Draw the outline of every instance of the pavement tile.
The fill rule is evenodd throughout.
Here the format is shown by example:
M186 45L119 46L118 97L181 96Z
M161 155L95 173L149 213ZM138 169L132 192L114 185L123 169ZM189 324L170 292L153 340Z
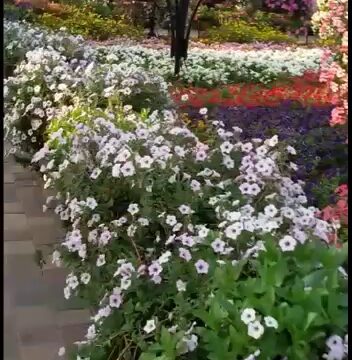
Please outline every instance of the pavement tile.
M4 217L4 230L21 231L26 231L28 228L27 217L23 214L6 214L5 212Z
M61 345L56 342L52 342L52 343L41 344L37 345L25 346L21 346L21 353L22 359L20 360L62 360L63 358L58 356L58 350Z
M45 326L36 328L26 329L19 332L19 338L22 346L39 345L43 343L54 343L58 341L61 337L61 332L59 328L55 325L51 325L49 326Z
M35 173L14 162L11 156L4 161L4 241L4 335L5 345L4 350L5 360L65 360L57 355L58 348L65 344L67 346L78 340L82 340L89 325L90 312L81 308L87 305L80 299L72 299L68 301L64 299L63 292L67 270L58 268L51 263L52 246L47 246L61 241L65 233L58 218L53 212L43 213L42 208L47 196L54 195L51 191L43 191L43 180ZM41 271L34 258L35 249L42 250L47 263Z
M80 310L74 310L58 311L56 314L56 318L59 326L63 327L65 326L72 325L85 324L89 323L91 314L90 313L87 309L84 309Z
M33 254L34 256L35 250L35 249L32 242L28 241L5 241L4 246L4 255L22 255Z
M21 202L15 201L17 202L4 202L4 213L7 214L23 214L24 212L23 206Z
M55 314L53 310L45 306L16 306L16 321L17 327L19 331L26 330L30 330L36 327L41 327L50 326L55 323Z

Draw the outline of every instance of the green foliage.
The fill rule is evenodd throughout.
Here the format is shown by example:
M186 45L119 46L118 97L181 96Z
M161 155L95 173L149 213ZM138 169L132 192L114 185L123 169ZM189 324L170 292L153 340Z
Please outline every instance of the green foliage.
M248 24L247 22L240 20L235 22L227 23L222 25L218 28L213 28L209 30L205 36L207 41L214 42L230 42L247 43L260 41L261 42L288 43L295 42L292 38L285 34L279 31L274 28L267 25L261 25L260 28L256 26Z
M141 28L133 26L123 19L118 20L110 18L106 18L93 11L91 7L86 6L82 8L70 6L68 7L64 14L59 17L51 14L45 13L36 17L36 22L49 28L56 30L64 27L69 32L75 35L81 35L85 37L97 40L106 40L106 39L118 36L127 36L131 38L137 38L141 37L143 33Z
M31 21L33 17L31 10L26 9L12 5L14 4L5 3L4 6L4 18L11 21L20 21L22 20Z
M204 28L205 29L212 26L218 26L220 25L220 21L219 12L214 8L210 8L206 6L200 6L197 13L198 28L202 29Z

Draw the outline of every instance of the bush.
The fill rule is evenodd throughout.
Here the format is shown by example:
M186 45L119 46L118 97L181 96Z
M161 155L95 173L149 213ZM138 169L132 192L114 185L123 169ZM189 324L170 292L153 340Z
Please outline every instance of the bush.
M70 33L98 40L105 40L112 37L121 36L127 36L131 38L140 38L143 34L142 29L131 25L124 20L119 20L107 18L104 18L100 15L92 11L90 7L85 7L81 8L70 6L72 7L67 7L65 14L59 17L51 14L45 13L37 17L36 22L51 29L57 30L63 27L67 29ZM83 12L85 16L81 16Z
M325 340L328 336L328 346L343 353L347 319L347 282L338 270L347 257L346 249L329 248L319 238L326 238L329 225L315 217L316 208L305 207L306 199L300 185L287 178L286 152L275 136L265 141L238 142L238 128L229 133L219 126L212 145L203 144L188 130L181 125L173 112L161 111L142 118L127 108L109 108L106 112L86 107L75 109L69 114L52 122L46 145L32 159L40 164L46 180L46 185L59 193L60 203L55 210L68 227L66 238L54 254L53 262L62 263L71 270L64 293L67 299L78 294L89 301L96 314L78 351L80 357L101 360L124 354L126 359L229 359L243 358L254 353L260 358L319 359L326 350ZM336 349L331 343L335 339Z
M113 101L133 106L138 111L146 108L153 110L167 107L170 103L167 84L160 77L152 75L142 69L123 62L118 65L96 65L86 60L74 58L68 61L66 57L53 50L40 49L26 53L27 61L22 62L15 70L14 75L5 80L4 97L5 113L4 122L8 138L14 146L12 151L26 153L30 155L41 148L44 140L43 135L49 121L61 111L66 111L72 104L86 103L105 108Z
M292 38L285 34L269 26L262 25L260 29L254 25L250 25L240 19L239 21L228 23L222 25L218 28L214 28L208 31L205 36L205 41L216 42L233 42L244 43L257 42L290 43L295 42Z
M25 60L25 56L27 52L41 48L45 48L49 50L53 49L58 52L59 52L68 59L87 57L91 50L83 45L83 38L79 36L72 36L61 30L55 32L43 30L42 28L36 27L24 21L19 22L8 21L4 20L4 50L5 72L5 77L12 75L14 69L21 61Z

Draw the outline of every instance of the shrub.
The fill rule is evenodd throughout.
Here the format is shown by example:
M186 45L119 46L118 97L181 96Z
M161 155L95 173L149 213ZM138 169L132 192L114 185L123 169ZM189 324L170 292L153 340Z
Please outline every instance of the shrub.
M68 11L63 15L59 17L54 15L45 13L39 16L36 21L40 24L52 29L57 30L64 26L70 33L98 40L105 40L112 37L121 36L127 36L131 38L139 38L143 33L141 29L133 26L123 20L107 19L94 12L88 7L78 8L80 7L68 7ZM83 12L85 16L81 16Z
M206 41L215 42L230 42L247 43L259 41L265 42L282 43L291 43L295 41L292 38L282 32L278 31L271 27L263 25L260 29L254 25L250 25L240 19L239 21L228 23L222 25L218 28L214 28L208 31L205 36Z
M36 27L24 21L20 22L6 21L5 19L4 24L4 47L5 73L6 77L12 74L15 68L21 61L25 60L25 56L27 52L41 48L45 48L49 50L53 49L59 52L68 59L87 57L91 51L83 45L83 38L79 36L72 36L61 30L54 32L43 30L42 28Z
M59 52L39 48L38 50L26 52L27 61L22 62L14 71L14 76L5 80L4 86L4 105L5 111L4 124L8 136L11 142L14 147L12 151L23 151L30 154L42 147L43 143L43 132L46 128L47 123L57 112L61 111L63 105L67 106L72 105L80 78L74 74L74 69Z
M69 61L63 55L53 50L39 49L27 53L27 61L22 62L15 70L14 76L5 80L4 97L5 112L4 122L7 133L7 137L13 145L12 152L23 152L30 155L42 147L44 139L43 135L48 122L59 112L66 111L69 106L80 103L87 103L106 108L112 100L133 106L137 110L141 110L142 106L151 110L159 109L170 105L166 83L159 77L150 74L144 70L126 63L121 63L117 65L96 65L86 60L74 58Z
M347 283L338 270L346 257L346 249L328 248L318 237L327 238L329 225L315 217L316 208L305 207L306 199L300 185L287 178L286 152L275 136L265 141L238 142L238 128L227 133L219 123L212 146L203 144L188 130L181 125L172 111L156 112L142 118L128 107L108 109L104 112L86 106L52 122L46 145L33 157L45 175L46 185L58 192L60 203L55 210L69 227L65 240L54 254L53 262L62 263L71 271L64 291L66 298L79 294L95 308L96 314L78 351L80 357L98 360L124 354L126 359L175 359L184 356L190 359L231 359L249 356L254 353L261 358L316 359L326 351L325 338L335 335L326 343L335 350L344 352L343 339L347 322ZM331 345L333 338L337 348Z

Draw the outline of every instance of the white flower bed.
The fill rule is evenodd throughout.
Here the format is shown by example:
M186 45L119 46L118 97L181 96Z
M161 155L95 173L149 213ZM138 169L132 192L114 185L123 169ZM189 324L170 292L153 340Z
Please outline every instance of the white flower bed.
M180 79L187 84L193 84L201 86L214 86L222 84L230 84L236 82L253 82L268 83L282 76L301 76L307 71L318 71L322 53L321 49L288 49L282 50L274 50L268 49L247 51L243 50L219 50L191 49L184 67L181 70ZM21 58L23 52L42 46L52 47L70 57L77 51L85 59L95 60L96 58L102 63L106 62L111 63L127 62L133 65L147 69L161 76L167 81L173 80L173 74L174 66L168 49L162 49L156 50L145 47L120 45L95 47L84 45L82 37L69 36L63 32L55 33L37 28L25 23L9 22L5 21L5 57L14 57Z
M209 86L213 86L219 84L228 84L236 82L256 82L267 83L281 76L302 76L306 71L314 72L318 72L322 53L321 49L268 50L252 51L225 51L193 49L189 51L188 57L183 68L181 70L180 79L189 84L195 84ZM163 49L157 50L136 46L127 47L122 45L116 45L114 46L97 48L97 56L100 61L105 62L117 63L121 61L126 61L146 68L162 76L168 80L172 80L174 66L168 49Z

